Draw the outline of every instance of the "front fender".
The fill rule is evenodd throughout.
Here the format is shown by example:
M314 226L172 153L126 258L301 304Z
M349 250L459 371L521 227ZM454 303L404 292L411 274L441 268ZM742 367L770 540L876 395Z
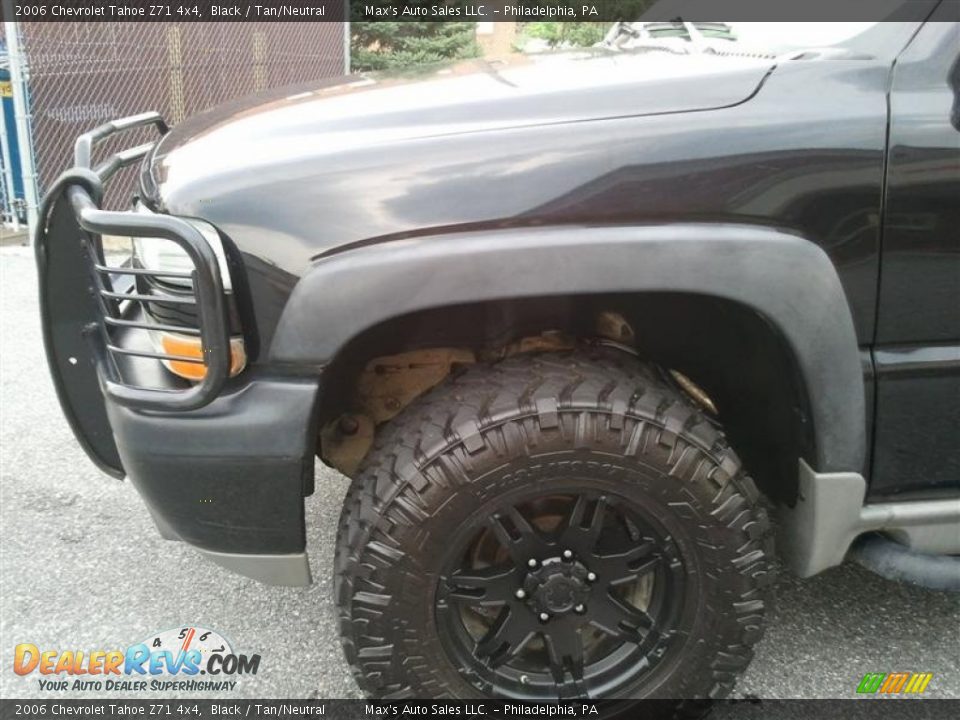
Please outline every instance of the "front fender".
M571 226L449 234L380 243L320 259L297 284L282 315L270 349L271 362L326 365L355 336L381 322L418 311L458 304L565 294L684 292L714 296L744 304L765 317L780 331L793 353L807 391L815 441L814 465L819 472L862 471L866 447L864 386L856 336L849 306L833 264L823 250L803 237L767 228L728 224L673 224L667 225L600 227Z

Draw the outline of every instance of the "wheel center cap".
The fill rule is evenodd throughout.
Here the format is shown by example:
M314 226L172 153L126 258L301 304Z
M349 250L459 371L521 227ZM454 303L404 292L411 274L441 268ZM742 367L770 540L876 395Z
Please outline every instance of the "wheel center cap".
M562 577L553 577L542 587L543 603L548 611L556 613L564 612L573 608L579 595L577 583L570 579Z
M587 570L578 563L559 563L545 563L541 569L529 575L528 583L532 588L532 597L538 610L554 615L568 612L585 602L589 594L589 588L585 581Z

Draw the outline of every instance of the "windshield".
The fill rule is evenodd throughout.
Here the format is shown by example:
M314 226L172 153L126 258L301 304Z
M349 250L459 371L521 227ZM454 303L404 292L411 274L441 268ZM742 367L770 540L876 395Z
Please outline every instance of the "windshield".
M627 33L650 44L680 39L687 41L684 52L693 44L701 47L693 52L734 52L769 55L780 55L801 49L836 48L873 55L885 55L889 44L897 45L901 39L900 30L911 30L928 17L941 0L810 0L800 3L787 3L788 7L773 9L779 3L718 3L714 0L654 0L635 18L636 22L617 23L627 27ZM792 22L756 22L761 19L793 17ZM737 51L722 47L724 43L738 45ZM805 20L821 20L825 17L834 17L835 21L810 22ZM748 12L747 4L754 6L757 11ZM707 23L700 20L724 21ZM759 6L768 6L766 12Z
M734 55L775 58L801 50L832 48L866 56L894 56L904 46L920 23L912 22L690 22L679 19L669 22L641 22L615 23L608 31L601 46L622 51L665 52L676 54L701 54Z

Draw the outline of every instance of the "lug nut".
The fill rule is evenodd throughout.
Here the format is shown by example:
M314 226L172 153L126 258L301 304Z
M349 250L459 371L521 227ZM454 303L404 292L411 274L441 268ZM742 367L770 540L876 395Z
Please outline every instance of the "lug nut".
M539 617L540 621L545 623L545 622L549 621L550 617L551 616L547 613L543 612L544 613L540 613Z
M584 613L586 609L584 605L583 604L579 604L574 607L574 611L579 614L583 614Z
M586 578L588 582L592 582L596 581L597 577L597 575L593 572L589 572L586 577Z
M518 589L515 593L515 597L522 600L526 598L526 592L522 589Z
M568 549L563 551L562 555L564 559L569 560L573 558L573 552Z
M529 558L527 565L531 568L536 568L539 562L535 559L531 558L530 560Z

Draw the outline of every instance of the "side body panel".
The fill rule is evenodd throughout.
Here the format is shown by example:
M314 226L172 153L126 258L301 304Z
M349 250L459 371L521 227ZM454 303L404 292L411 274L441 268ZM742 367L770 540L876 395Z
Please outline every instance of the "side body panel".
M922 491L956 491L960 488L960 446L956 440L960 422L960 179L960 24L933 21L924 26L898 60L891 83L890 144L876 351L876 430L870 498ZM941 7L942 20L950 13Z

